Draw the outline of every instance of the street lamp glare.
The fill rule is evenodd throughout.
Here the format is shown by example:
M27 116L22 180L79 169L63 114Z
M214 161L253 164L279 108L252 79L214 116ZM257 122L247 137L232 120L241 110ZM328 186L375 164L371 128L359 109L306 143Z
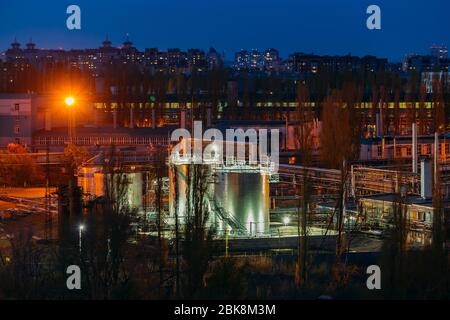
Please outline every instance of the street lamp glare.
M286 216L286 217L283 218L283 222L286 226L287 225L290 223L290 218Z
M79 228L80 232L81 231L84 229L84 225L80 225Z
M71 106L75 103L75 99L71 96L67 97L65 99L65 104L70 107Z

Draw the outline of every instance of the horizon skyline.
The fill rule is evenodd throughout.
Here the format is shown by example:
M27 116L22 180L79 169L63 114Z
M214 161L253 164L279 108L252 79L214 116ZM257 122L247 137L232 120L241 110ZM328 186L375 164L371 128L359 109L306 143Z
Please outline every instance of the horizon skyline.
M25 41L16 37L13 38L6 49L0 49L0 52L3 53L10 49L14 41L16 41L21 45L20 49L26 49L26 44L30 42L30 41L36 45L36 49L41 50L63 50L67 51L76 50L80 50L97 49L101 48L103 41L107 40L112 42L112 47L118 49L122 48L123 41L126 41L128 35L130 40L133 44L133 47L137 48L140 52L144 52L147 49L151 49L155 48L161 51L166 51L170 49L179 49L182 51L186 51L190 49L198 49L202 50L206 53L210 48L214 48L218 53L222 55L225 53L225 57L224 61L234 61L236 52L237 53L243 50L249 51L253 50L257 50L260 52L270 49L276 49L279 53L281 59L287 59L291 54L298 53L302 53L306 55L331 56L347 56L349 55L361 58L367 56L374 56L378 58L385 58L391 63L400 63L404 60L394 60L386 56L382 56L371 53L361 54L355 54L349 51L347 54L329 53L324 53L312 51L299 50L288 52L283 55L279 49L273 46L245 48L238 49L237 51L231 52L232 58L230 59L226 51L214 46L207 46L199 47L189 46L185 47L175 46L162 48L158 46L140 46L135 44L131 36L127 32L122 42L118 41L116 42L112 41L110 36L108 35L99 41L99 45L95 46L75 47L66 48L64 47L39 47L39 41L36 41L34 37L29 37L29 39ZM404 52L403 59L409 55L429 56L431 54L430 50L434 45L448 47L447 43L431 43L427 52L411 51L413 52Z
M112 42L119 46L127 32L138 48L142 49L144 43L153 43L148 47L186 49L215 47L220 52L225 51L227 61L242 48L276 48L284 58L291 52L315 53L321 55L346 55L350 53L356 56L372 55L385 58L393 62L401 62L406 55L412 53L427 54L431 45L436 44L450 45L450 23L445 14L450 10L450 2L443 0L432 0L425 2L420 0L374 1L382 9L382 30L368 30L366 26L368 6L375 3L368 0L319 0L315 1L269 0L217 0L213 2L206 0L190 2L175 0L169 2L161 0L144 1L140 0L127 0L126 5L121 1L114 2L79 0L75 2L64 2L20 0L0 3L0 16L3 26L0 30L0 50L6 50L15 37L23 42L32 37L40 48L97 48L107 34ZM66 26L68 4L77 4L81 9L81 30L68 30Z

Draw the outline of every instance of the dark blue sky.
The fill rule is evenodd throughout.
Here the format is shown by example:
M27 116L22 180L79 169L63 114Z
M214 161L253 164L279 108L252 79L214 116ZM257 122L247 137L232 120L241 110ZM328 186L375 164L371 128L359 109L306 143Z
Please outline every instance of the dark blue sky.
M40 48L73 48L98 47L107 34L117 47L123 42L126 32L130 34L131 39L138 48L157 47L164 49L171 47L189 48L194 47L206 49L212 46L226 53L228 59L232 59L235 51L244 48L264 49L270 47L278 48L283 56L293 51L312 52L320 54L344 54L351 53L357 55L373 54L400 61L406 52L427 53L431 44L436 43L450 44L450 0L144 0L116 0L112 1L76 0L69 1L41 0L0 0L0 50L6 49L15 37L24 45L31 36ZM66 27L66 7L71 4L80 5L82 12L82 31L69 31ZM366 27L366 10L369 4L378 4L382 10L382 31L369 31Z

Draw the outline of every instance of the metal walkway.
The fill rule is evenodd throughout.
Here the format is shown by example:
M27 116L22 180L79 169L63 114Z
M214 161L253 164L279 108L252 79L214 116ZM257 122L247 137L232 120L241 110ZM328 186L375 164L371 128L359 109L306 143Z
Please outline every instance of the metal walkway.
M208 197L209 203L211 204L212 210L220 219L226 223L232 228L231 232L238 235L248 235L248 232L246 228L232 215L227 212L220 203L214 196L210 194Z

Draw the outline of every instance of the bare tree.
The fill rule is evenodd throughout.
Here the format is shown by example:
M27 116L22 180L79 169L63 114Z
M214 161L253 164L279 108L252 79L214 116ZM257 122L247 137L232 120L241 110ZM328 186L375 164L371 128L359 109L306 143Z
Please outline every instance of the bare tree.
M188 166L187 193L187 203L184 232L184 240L182 252L184 263L184 272L185 280L183 294L186 297L193 298L199 295L205 284L205 276L212 253L212 240L213 230L208 226L209 214L207 206L207 190L209 183L209 175L207 167L203 165L192 164Z
M163 179L166 175L165 174L166 167L165 162L165 157L164 148L159 147L154 151L155 159L153 170L153 175L152 177L154 184L155 199L154 199L157 218L156 222L158 242L159 260L159 292L160 296L164 296L163 289L165 281L164 276L164 272L165 266L167 262L165 258L167 252L166 247L166 242L164 238L163 231L164 222L163 201Z
M295 134L301 158L301 162L303 167L299 198L299 205L297 211L298 247L297 261L295 277L297 287L306 285L307 280L308 258L308 225L310 213L311 191L311 182L309 178L309 174L308 167L311 166L313 153L313 144L314 120L310 110L308 110L306 104L309 100L309 94L306 85L299 83L297 89L297 99L298 103L297 120L298 124L295 128Z
M129 283L130 276L125 265L125 259L127 244L132 233L131 223L137 212L130 206L127 195L129 180L126 169L112 147L103 167L104 179L104 200L96 205L87 219L85 231L83 233L83 241L80 239L80 259L86 275L86 282L90 297L96 299L112 299Z
M175 290L175 296L179 298L181 281L180 280L180 236L179 205L179 193L178 180L177 167L173 164L170 169L172 172L172 179L171 183L173 184L174 188L174 192L173 196L175 199L174 215L175 223L175 260L176 258L175 265L175 281L176 285Z
M33 230L31 225L18 232L14 233L9 239L9 249L8 260L4 259L0 265L0 297L11 299L38 299L53 298L52 291L57 282L57 273L54 267L54 258L50 249L38 245L33 238Z
M322 157L325 162L329 166L340 170L341 174L336 207L337 218L336 227L338 233L335 253L336 259L335 265L333 268L332 285L339 284L342 278L346 278L345 267L341 262L341 256L345 247L343 233L345 209L347 196L349 171L351 161L355 159L359 152L360 124L353 121L351 114L354 112L352 104L355 99L351 98L353 94L350 87L344 93L336 91L330 96L325 99L323 107L323 122L321 135Z

